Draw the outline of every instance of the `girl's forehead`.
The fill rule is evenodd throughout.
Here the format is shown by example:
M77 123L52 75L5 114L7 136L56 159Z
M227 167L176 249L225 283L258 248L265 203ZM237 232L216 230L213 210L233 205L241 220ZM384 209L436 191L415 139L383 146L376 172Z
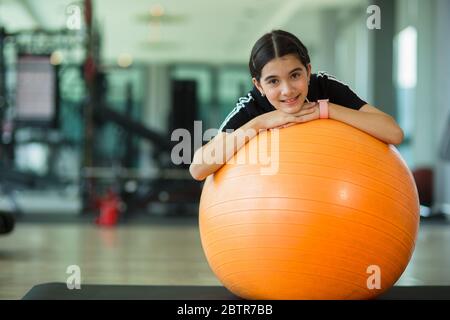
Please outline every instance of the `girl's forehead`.
M263 74L267 72L283 72L287 71L289 72L295 68L299 68L306 69L306 68L297 56L292 54L291 54L275 58L271 60L263 67L262 72Z

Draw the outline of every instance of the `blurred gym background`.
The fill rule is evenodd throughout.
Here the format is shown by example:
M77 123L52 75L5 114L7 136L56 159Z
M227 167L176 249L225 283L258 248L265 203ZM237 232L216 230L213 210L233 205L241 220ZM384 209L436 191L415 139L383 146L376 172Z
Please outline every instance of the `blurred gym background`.
M172 163L170 155L175 142L170 140L173 129L184 128L194 134L194 120L202 120L202 130L217 128L240 96L245 95L252 86L247 66L247 62L252 45L262 34L278 27L296 34L310 50L313 72L324 70L350 85L362 98L395 117L405 132L405 139L399 150L414 174L418 186L424 219L434 219L440 224L447 224L446 214L450 214L450 53L450 0L377 0L233 0L221 1L199 0L130 1L108 0L0 0L0 233L13 235L22 227L57 222L90 226L116 226L165 220L169 225L184 221L195 226L202 183L191 179L187 165ZM380 7L380 29L369 27L376 12L371 5ZM9 237L1 237L0 250L6 242Z

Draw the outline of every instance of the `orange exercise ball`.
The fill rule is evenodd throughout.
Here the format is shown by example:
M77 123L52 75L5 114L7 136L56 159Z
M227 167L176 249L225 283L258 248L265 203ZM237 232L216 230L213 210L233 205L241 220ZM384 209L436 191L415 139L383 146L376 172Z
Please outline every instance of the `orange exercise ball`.
M341 122L326 119L313 121L274 131L266 131L253 138L218 171L206 179L201 196L199 222L201 241L209 265L222 284L236 295L246 299L371 299L391 288L404 271L413 253L419 225L419 204L417 190L412 175L396 149L357 129Z

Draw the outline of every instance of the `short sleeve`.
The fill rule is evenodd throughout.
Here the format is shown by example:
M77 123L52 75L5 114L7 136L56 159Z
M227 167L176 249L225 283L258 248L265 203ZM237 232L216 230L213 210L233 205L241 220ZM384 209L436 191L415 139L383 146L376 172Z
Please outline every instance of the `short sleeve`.
M229 113L219 128L219 132L225 132L235 130L239 128L252 119L248 111L249 105L254 104L254 100L250 93L247 96L239 98L239 100L236 105L234 109Z
M332 76L328 75L328 80L327 78L328 86L328 93L330 102L356 110L358 110L364 105L368 103L363 100L347 85L341 82Z

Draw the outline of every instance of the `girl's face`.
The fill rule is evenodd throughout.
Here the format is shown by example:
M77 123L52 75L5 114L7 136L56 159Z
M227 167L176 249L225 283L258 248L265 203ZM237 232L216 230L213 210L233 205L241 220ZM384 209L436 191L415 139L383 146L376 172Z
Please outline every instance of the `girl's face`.
M253 78L253 82L260 92L264 94L272 105L277 109L289 113L295 113L301 110L301 108L306 99L308 92L308 86L311 70L311 65L309 64L305 67L295 54L289 54L282 57L271 60L262 69L260 81Z

